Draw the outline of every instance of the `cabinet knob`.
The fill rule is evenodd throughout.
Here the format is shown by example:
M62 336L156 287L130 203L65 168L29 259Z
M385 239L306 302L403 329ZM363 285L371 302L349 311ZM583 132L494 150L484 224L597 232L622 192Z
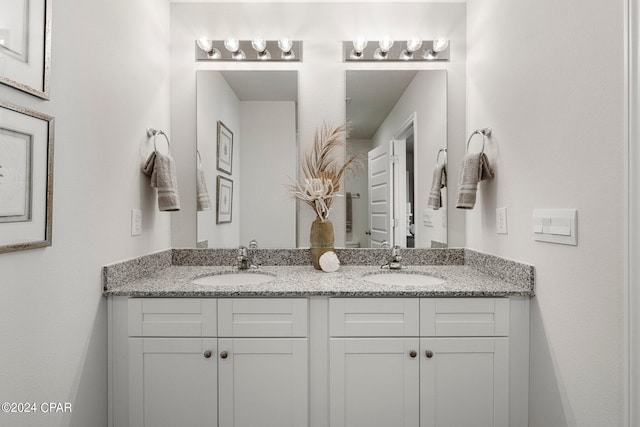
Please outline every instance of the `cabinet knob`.
M212 351L210 350L208 350L204 352L204 357L208 359L209 358L212 356Z
M428 358L432 358L433 356L433 352L430 350L426 350L425 352L425 356Z
M228 357L228 353L227 351L223 351L220 353L220 357L223 359L226 359Z
M409 354L411 358L415 358L417 356L417 352L413 350L409 352Z

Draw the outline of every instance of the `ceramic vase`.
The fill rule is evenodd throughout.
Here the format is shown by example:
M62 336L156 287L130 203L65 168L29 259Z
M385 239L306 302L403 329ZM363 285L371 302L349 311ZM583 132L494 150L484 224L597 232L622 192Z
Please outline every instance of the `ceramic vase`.
M319 258L326 252L334 250L334 231L332 222L328 220L322 221L318 216L313 222L311 226L310 237L311 257L314 268L320 270Z

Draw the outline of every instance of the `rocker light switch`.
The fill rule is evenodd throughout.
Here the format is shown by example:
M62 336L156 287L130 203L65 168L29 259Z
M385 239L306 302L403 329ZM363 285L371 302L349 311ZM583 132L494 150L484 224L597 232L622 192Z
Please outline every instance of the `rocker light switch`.
M534 239L538 241L570 245L577 245L577 210L573 209L541 209L533 211L533 227Z

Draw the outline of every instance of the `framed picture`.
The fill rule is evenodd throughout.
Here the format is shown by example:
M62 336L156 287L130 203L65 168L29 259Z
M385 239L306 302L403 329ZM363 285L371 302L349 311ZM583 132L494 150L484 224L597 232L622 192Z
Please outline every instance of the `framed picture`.
M1 0L0 5L0 15L2 23L0 27L0 83L10 86L43 99L49 100L50 65L51 61L51 24L52 0Z
M52 241L53 160L54 132L54 121L53 117L28 109L0 101L0 253L50 246Z
M217 192L216 203L217 207L216 216L216 224L231 223L232 219L232 210L233 188L233 181L218 174L217 179Z
M232 174L232 165L233 143L233 134L221 121L217 121L217 169L228 174Z

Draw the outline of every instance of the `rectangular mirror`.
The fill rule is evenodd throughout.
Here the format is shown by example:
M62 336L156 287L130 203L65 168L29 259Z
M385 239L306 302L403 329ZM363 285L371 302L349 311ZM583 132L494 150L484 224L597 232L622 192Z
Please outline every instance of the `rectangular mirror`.
M197 224L197 246L201 248L213 247L224 248L248 245L255 240L261 248L290 248L296 246L296 203L289 193L288 186L297 174L298 145L297 116L298 80L296 71L216 71L205 70L197 72L197 184L198 199ZM219 182L227 183L223 191L217 192Z
M346 119L351 125L351 134L347 146L348 153L362 155L366 172L356 177L348 177L346 183L346 247L380 247L384 242L403 247L447 247L447 187L441 190L442 207L438 209L428 206L428 201L437 163L446 166L447 138L447 72L443 70L418 71L414 70L348 70L346 74Z

